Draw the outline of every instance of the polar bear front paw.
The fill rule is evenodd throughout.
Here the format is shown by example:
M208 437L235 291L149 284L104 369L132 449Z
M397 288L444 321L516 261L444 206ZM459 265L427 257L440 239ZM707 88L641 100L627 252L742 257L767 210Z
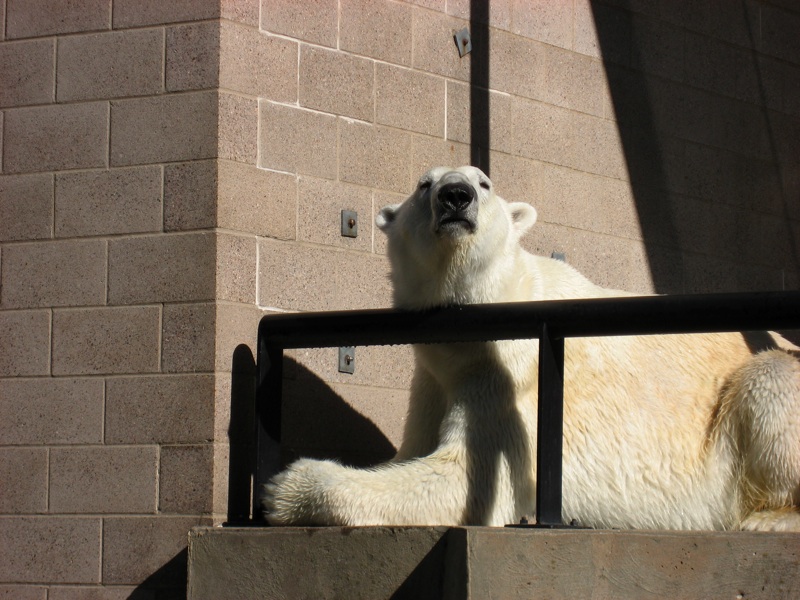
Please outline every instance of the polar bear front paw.
M272 525L332 525L337 524L333 509L329 504L331 496L329 492L335 481L336 472L342 468L334 462L305 459L301 459L292 464L288 468L271 479L269 483L262 486L260 500L265 519Z

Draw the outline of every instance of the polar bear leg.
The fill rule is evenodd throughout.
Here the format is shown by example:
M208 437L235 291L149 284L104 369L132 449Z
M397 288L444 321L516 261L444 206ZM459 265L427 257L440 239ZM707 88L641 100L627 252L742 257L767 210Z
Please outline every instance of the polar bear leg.
M769 350L758 354L739 370L734 379L739 426L741 427L746 503L758 511L745 518L743 528L780 530L789 527L800 530L800 515L795 508L800 500L800 362L790 354L780 350Z
M304 459L295 462L262 488L261 502L266 518L271 524L290 525L423 525L458 524L464 521L467 497L466 420L460 406L446 414L442 424L442 436L447 440L427 456L401 461L396 460L372 469L357 469L343 466L331 461Z
M373 469L354 469L329 461L302 459L294 463L263 487L261 500L266 518L272 525L420 525L457 524L462 521L466 499L466 471L464 467L463 454L458 448L442 447L430 456L402 462L392 462Z
M751 531L770 531L774 532L793 531L800 531L800 512L794 507L780 509L759 511L751 514L741 523L741 529Z
M408 412L404 429L402 444L393 461L401 461L424 456L431 454L439 444L440 428L446 412L447 406L445 392L429 372L419 366L415 371L411 386Z

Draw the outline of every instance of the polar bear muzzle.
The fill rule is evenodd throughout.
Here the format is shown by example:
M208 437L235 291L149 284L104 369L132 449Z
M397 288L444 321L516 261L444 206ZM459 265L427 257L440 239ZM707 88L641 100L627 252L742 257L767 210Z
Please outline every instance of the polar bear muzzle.
M457 237L464 235L474 233L477 227L478 208L477 193L472 185L463 176L442 178L434 192L432 203L433 211L435 218L435 229L437 233Z

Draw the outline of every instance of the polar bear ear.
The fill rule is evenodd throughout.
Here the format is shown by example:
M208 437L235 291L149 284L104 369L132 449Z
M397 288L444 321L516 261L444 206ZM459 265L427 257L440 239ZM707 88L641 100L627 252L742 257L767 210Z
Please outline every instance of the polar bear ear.
M529 204L521 202L509 203L509 208L513 226L520 235L524 233L534 225L537 219L537 211Z
M397 212L401 205L402 204L392 204L381 209L376 217L376 224L381 231L387 231L397 216Z

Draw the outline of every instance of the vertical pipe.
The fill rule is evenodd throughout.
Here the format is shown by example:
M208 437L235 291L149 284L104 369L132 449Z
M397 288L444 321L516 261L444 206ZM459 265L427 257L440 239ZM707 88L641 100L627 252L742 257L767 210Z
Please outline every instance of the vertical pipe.
M283 349L267 347L259 329L257 360L258 375L255 412L256 422L255 434L256 458L253 492L253 503L252 513L254 521L259 521L263 518L260 513L259 500L260 488L281 469L281 427L283 364Z
M537 470L536 503L537 526L550 527L562 525L562 471L564 339L552 337L545 322L542 327L539 343L539 382L537 436Z

